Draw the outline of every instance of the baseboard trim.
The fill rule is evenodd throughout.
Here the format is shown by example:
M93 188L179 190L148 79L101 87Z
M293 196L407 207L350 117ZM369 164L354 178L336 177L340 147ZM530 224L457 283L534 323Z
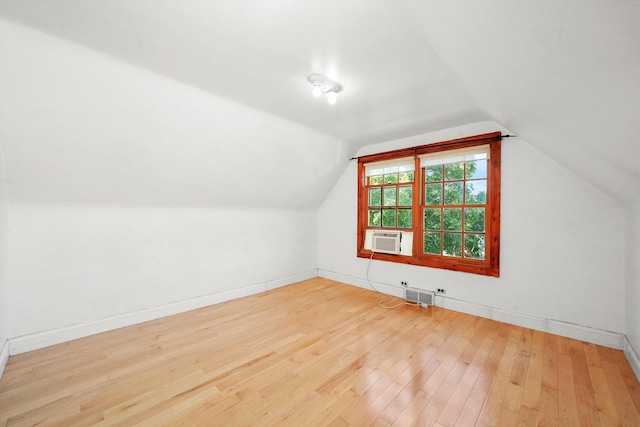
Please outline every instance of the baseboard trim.
M307 271L282 278L268 281L237 289L211 294L140 311L112 317L100 320L12 338L8 340L8 350L7 355L14 355L109 331L185 312L263 292L305 280L317 277L318 273L317 269Z
M494 307L477 304L438 295L434 298L436 306L485 318L554 334L612 348L622 350L623 346L624 334L590 327L552 319L548 319L507 311ZM318 269L318 276L370 290L373 289L367 280L322 269ZM373 282L374 290L402 298L402 289L388 284Z
M640 357L637 351L632 345L629 340L625 334L623 345L623 351L630 365L639 382L640 380Z
M8 361L10 351L10 344L8 338L4 343L2 349L0 353L0 381L1 379L5 368Z

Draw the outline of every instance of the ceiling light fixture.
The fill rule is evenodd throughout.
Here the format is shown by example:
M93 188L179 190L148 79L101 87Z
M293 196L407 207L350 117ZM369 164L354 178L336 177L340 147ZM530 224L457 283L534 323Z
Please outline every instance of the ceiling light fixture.
M326 77L321 75L314 74L307 77L312 86L312 93L314 97L319 97L324 93L327 97L328 103L332 105L336 104L337 98L337 94L343 89L340 85L332 80Z

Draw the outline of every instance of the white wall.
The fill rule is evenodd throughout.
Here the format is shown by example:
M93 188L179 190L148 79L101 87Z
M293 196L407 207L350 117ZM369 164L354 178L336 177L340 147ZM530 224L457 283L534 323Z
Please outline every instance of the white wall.
M119 323L107 319L175 304L176 308L198 306L184 301L209 302L250 293L317 274L317 209L333 183L336 172L344 167L347 158L339 141L295 124L199 90L73 44L0 19L0 127L4 140L6 172L11 198L10 250L6 261L11 268L0 290L10 289L10 299L1 312L9 314L9 326L2 320L0 332L21 351L142 318L133 316ZM75 332L63 335L56 332L75 327ZM3 236L7 224L2 215Z
M374 261L369 268L372 281L398 286L401 280L408 281L410 286L430 290L440 287L447 288L446 299L440 299L441 304L483 314L488 313L495 318L567 335L567 329L579 329L575 336L594 328L604 343L621 347L620 333L624 332L624 211L613 201L535 149L525 141L517 138L504 140L502 145L501 276L497 278L379 261ZM355 160L349 166L323 204L319 214L319 274L367 287L365 279L368 260L356 258L356 180L357 166ZM365 147L359 155L503 129L496 124L482 123L476 125ZM617 333L610 336L607 331Z
M626 308L626 329L627 345L625 352L638 378L640 379L640 201L627 210L626 223L626 267L626 292L625 296Z
M8 256L8 215L9 205L5 173L3 149L4 143L0 134L0 379L7 360L9 351L8 343L9 333L9 294L7 278Z
M10 313L12 338L100 320L213 294L220 294L316 271L316 212L270 209L200 208L162 208L152 207L21 205L14 209L15 216L11 226L14 237L10 254L12 294Z

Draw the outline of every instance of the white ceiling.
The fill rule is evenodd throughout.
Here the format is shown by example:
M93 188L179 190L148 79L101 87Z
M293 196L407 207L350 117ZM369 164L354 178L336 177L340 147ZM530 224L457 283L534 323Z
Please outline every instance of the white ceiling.
M400 2L368 2L246 1L110 1L2 1L3 15L78 42L206 90L295 121L342 139L357 141L408 135L428 129L437 129L452 122L462 123L486 117L429 45L406 5ZM345 87L335 108L311 97L308 75L316 73L327 75Z
M352 154L363 145L486 120L498 122L620 202L640 199L640 4L636 1L399 1L212 1L190 0L137 1L105 0L87 1L47 0L23 1L1 0L0 13L5 17L81 44L193 86L314 129L346 142ZM307 75L314 73L325 74L345 87L335 107L311 96Z

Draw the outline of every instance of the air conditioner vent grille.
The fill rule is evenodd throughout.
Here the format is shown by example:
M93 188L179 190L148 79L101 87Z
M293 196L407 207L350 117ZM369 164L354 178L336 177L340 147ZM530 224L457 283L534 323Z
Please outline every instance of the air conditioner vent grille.
M402 231L393 231L379 230L373 232L371 249L373 252L380 253L399 254L401 250L401 245Z
M424 305L428 305L433 306L435 298L435 293L431 291L428 291L411 288L405 288L405 300L416 303Z

